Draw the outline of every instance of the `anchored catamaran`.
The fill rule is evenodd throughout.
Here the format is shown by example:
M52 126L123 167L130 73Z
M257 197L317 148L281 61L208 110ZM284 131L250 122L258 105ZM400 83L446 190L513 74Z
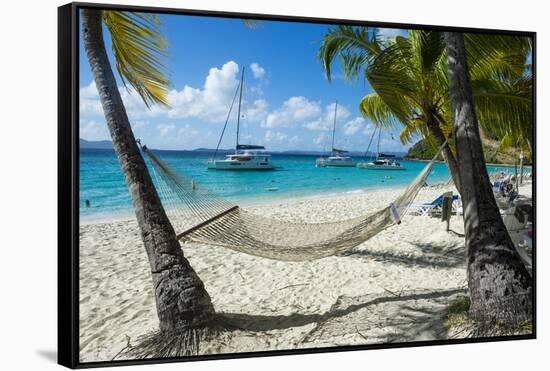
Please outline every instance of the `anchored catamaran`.
M215 158L225 131L237 92L236 92L231 106L215 152L213 158L208 161L208 169L223 170L272 170L277 167L271 162L271 155L265 152L265 147L260 145L239 144L239 135L241 112L242 95L244 83L244 66L243 69L240 84L238 88L239 96L237 122L236 140L235 153L228 155L222 160L216 160Z
M336 124L336 119L338 102L336 101L335 107L334 118L333 130L332 137L332 152L331 156L318 158L316 161L316 167L355 167L355 163L351 157L345 155L348 151L340 149L334 147L335 132Z
M404 167L396 160L394 155L386 154L380 152L380 146L381 128L377 128L379 131L377 149L377 155L375 160L369 162L365 161L361 161L356 165L358 168L374 170L406 170L406 168ZM376 128L372 136L366 151L365 152L365 158L368 153L373 138L376 133Z

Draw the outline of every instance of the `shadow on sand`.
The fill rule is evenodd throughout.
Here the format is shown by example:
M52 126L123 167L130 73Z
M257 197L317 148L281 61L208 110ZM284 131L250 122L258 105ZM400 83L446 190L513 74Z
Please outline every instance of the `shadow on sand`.
M433 319L437 315L441 315L440 311L434 311L414 305L419 300L434 300L446 303L454 296L460 294L465 294L467 290L460 288L427 292L410 292L410 293L367 295L356 297L340 297L328 312L321 314L304 314L296 313L288 315L258 315L231 313L221 313L222 320L235 329L256 332L285 329L313 324L322 324L352 315L364 309L372 310L372 308L380 305L394 303L398 304L396 312L400 312L398 318L405 324L418 323L425 323ZM348 321L350 325L354 326L365 321ZM382 321L388 323L389 317ZM392 326L398 325L392 322ZM421 325L419 331L423 330Z
M361 258L374 259L388 263L398 264L406 266L418 265L423 267L444 268L456 268L466 264L466 252L464 246L460 246L452 249L445 249L438 245L434 244L412 244L421 251L419 255L414 257L395 253L371 251L367 250L354 250L343 253L341 256Z

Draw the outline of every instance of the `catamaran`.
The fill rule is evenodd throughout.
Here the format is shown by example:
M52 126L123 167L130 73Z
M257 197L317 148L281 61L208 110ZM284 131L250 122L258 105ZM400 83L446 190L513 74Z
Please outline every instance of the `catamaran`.
M375 160L370 162L361 162L357 164L357 167L360 168L374 170L403 170L407 169L400 164L400 163L393 159L384 159L379 157Z
M331 156L321 157L316 160L316 167L355 167L355 163L354 163L352 158L346 155L348 151L340 149L335 148L334 145L336 121L338 102L336 100L335 106L334 119L332 137L332 147Z
M379 130L376 159L370 162L364 161L357 163L357 168L367 169L372 170L406 170L406 168L399 163L395 158L395 155L380 153L380 146L381 128L377 128ZM365 152L365 158L369 151L372 140L376 132L376 128Z
M260 145L242 144L239 143L239 135L241 112L242 95L244 83L244 66L243 68L241 80L232 103L214 155L208 162L208 169L223 170L274 170L276 167L271 160L271 155L265 152L265 147ZM215 158L229 119L237 91L239 91L239 96L237 122L236 140L235 153L227 155L225 159L221 160L216 160Z

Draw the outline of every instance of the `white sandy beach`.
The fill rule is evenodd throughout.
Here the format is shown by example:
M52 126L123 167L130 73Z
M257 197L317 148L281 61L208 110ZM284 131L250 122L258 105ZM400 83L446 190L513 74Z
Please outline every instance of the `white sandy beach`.
M205 284L217 312L224 313L242 329L229 336L202 345L201 353L226 353L439 339L447 338L446 307L459 296L466 294L465 254L462 217L452 216L451 229L457 233L446 233L444 224L437 218L406 215L401 225L388 228L349 253L309 262L291 263L263 259L216 247L184 245L184 253ZM158 324L148 263L135 220L83 224L80 228L80 356L82 362L110 360L127 345L127 336L133 344L142 335L157 328ZM386 206L400 191L394 190L336 195L326 199L313 198L276 201L272 204L246 207L259 214L290 221L328 221L357 216ZM422 189L417 200L430 201L451 187L435 186Z

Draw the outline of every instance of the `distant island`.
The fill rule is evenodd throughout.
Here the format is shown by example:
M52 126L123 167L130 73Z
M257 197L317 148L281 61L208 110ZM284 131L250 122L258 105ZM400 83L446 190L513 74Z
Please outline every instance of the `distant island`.
M112 142L107 140L97 141L90 141L80 138L79 143L80 149L113 149L113 147Z
M483 138L483 147L486 163L503 164L514 164L519 162L519 150L512 148L504 150L500 149L500 145L497 141L485 138ZM431 160L435 154L436 150L426 142L423 138L411 147L404 157L404 159L417 160ZM525 154L524 164L528 164L531 162L529 154ZM440 156L439 160L443 160L441 156Z
M293 155L316 156L325 156L329 154L327 151L303 150L285 150L283 151L266 151L272 154ZM184 150L182 151L203 152L207 152L211 153L216 151L215 149L205 148L198 148L193 150ZM346 154L353 157L364 157L366 152L357 151L351 151ZM397 158L402 158L406 154L403 152L395 152L387 151L383 153L390 155L393 155ZM232 153L236 150L233 149L219 149L217 152L223 154ZM376 156L376 154L369 152L366 157L372 157Z
M112 142L107 140L95 141L90 141L80 138L80 149L113 149ZM287 150L283 151L267 151L272 154L295 155L322 156L328 155L328 152L324 151L304 150ZM215 149L202 147L191 150L180 150L184 152L205 152L212 153L216 151ZM353 157L361 157L365 156L365 152L355 151L351 151L347 154ZM402 158L406 154L403 152L396 152L386 151L385 154L393 155L397 158ZM233 153L235 149L218 149L218 154L226 154ZM367 157L373 157L377 154L368 152Z

